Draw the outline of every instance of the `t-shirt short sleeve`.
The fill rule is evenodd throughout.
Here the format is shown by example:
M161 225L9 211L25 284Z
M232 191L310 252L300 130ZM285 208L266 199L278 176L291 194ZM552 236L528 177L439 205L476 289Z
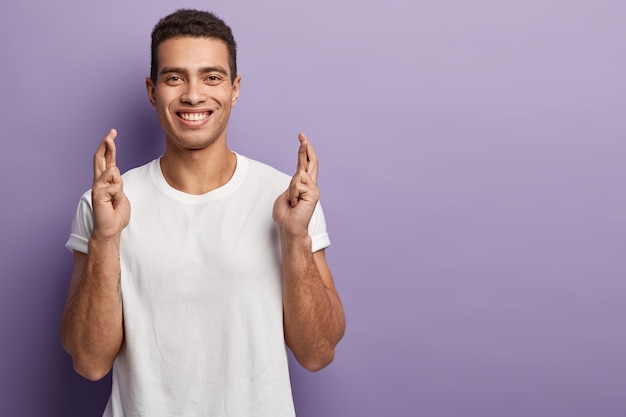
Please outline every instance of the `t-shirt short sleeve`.
M312 253L326 248L330 245L330 241L329 236L327 232L325 219L321 204L318 201L309 225L309 234L312 240Z
M93 211L91 201L91 190L88 190L81 198L77 208L76 213L73 219L69 238L65 246L69 251L77 251L83 253L87 253L88 249L88 241L93 229Z

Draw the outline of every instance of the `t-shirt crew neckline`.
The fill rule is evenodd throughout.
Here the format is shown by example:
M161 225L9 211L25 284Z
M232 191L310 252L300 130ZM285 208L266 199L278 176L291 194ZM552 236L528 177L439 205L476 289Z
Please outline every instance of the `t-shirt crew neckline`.
M236 166L233 174L227 183L220 187L200 195L189 194L176 189L169 185L165 179L160 166L160 157L152 162L150 169L154 185L158 190L167 196L185 203L192 204L196 204L218 199L222 198L236 190L244 180L247 171L248 163L246 158L234 152L236 156Z

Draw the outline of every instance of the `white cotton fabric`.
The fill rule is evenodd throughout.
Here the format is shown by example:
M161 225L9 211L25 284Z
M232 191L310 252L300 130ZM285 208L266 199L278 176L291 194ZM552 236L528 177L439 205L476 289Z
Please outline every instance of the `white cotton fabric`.
M158 159L124 174L124 190L131 203L131 221L122 233L120 251L125 339L121 351L113 366L112 393L102 417L291 417L295 415L289 377L286 347L284 341L280 242L271 211L275 199L288 185L290 177L262 163L237 155L237 165L234 175L224 186L203 195L190 195L169 187L162 174ZM68 249L86 253L93 222L89 190L81 199L67 245ZM318 204L309 227L314 252L330 245L322 209Z

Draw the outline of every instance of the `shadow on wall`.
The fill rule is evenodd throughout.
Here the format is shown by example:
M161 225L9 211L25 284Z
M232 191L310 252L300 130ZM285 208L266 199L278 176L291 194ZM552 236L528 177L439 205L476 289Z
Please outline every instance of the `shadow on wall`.
M111 390L111 376L110 374L101 380L96 382L89 381L83 378L74 372L68 354L67 356L67 366L57 374L59 382L63 384L63 389L53 412L48 415L56 417L70 417L101 416L108 400Z

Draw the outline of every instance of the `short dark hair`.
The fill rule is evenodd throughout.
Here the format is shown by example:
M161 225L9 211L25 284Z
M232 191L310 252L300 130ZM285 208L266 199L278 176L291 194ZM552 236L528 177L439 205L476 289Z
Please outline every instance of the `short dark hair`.
M236 44L230 27L222 20L211 12L189 9L180 9L161 19L155 26L152 32L151 39L151 78L155 85L157 81L158 61L158 48L161 43L171 38L182 37L213 38L221 40L226 44L229 55L229 63L231 75L231 81L233 84L237 76L236 53Z

